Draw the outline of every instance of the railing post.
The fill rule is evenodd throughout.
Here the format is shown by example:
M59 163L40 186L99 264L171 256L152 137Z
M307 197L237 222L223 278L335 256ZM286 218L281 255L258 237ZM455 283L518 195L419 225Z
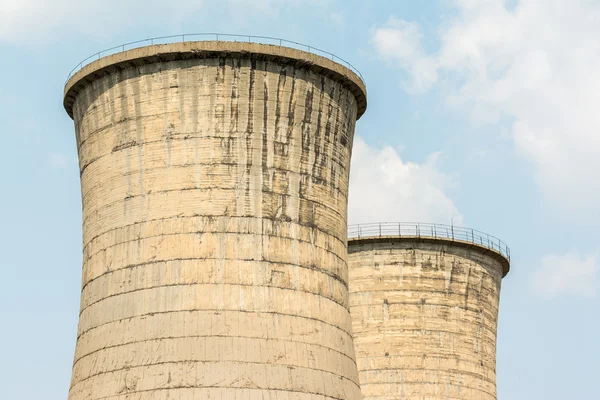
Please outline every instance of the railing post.
M401 223L398 223L398 236L401 236Z
M379 237L381 237L382 236L381 223L379 223Z

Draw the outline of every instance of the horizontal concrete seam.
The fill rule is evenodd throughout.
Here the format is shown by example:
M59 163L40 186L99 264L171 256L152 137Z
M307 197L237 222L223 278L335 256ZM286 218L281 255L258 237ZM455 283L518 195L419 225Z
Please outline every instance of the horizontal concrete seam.
M423 304L419 299L414 302L400 302L390 303L388 304L403 305L420 305L418 306L424 305L440 307L449 308L456 308L467 311L474 312L484 312L484 316L486 311L487 310L479 308L469 307L462 306L457 304L453 305L445 303L427 303ZM354 304L349 307L351 308L375 306L381 306L385 303L381 303L377 303L361 304ZM490 314L498 315L494 312ZM462 303L464 304L464 300Z
M82 289L86 287L90 283L103 276L109 273L137 267L139 266L156 264L161 263L166 263L176 261L186 261L217 260L250 262L261 263L271 263L277 265L286 265L320 272L342 283L347 288L347 282L340 276L326 269L311 265L310 266L288 262L270 260L263 258L258 260L249 258L203 257L183 257L175 258L155 259L159 257L157 256L150 261L132 264L127 264L123 267L114 269L109 272L96 276L85 283ZM344 260L336 254L316 245L325 252L331 254L340 261L341 265L344 265ZM87 268L91 258L88 258L84 263L84 268ZM95 253L94 257L99 256L99 253ZM279 236L273 235L271 237L277 237Z
M388 394L380 395L376 395L370 394L364 396L361 400L371 400L375 399L390 400L405 400L405 397L392 396ZM465 398L461 396L462 397L451 397L447 394L448 390L443 390L445 393L443 395L443 400L465 400ZM491 397L484 397L477 398L477 400L495 400L496 398L495 396ZM412 388L414 394L414 388ZM459 395L461 394L456 393ZM452 385L455 386L457 385ZM432 394L435 395L437 394Z
M330 301L335 304L349 311L348 307L340 302L325 296L321 294L300 290L274 286L264 285L241 284L223 283L193 283L191 284L174 284L153 286L142 288L107 296L92 303L81 309L79 314L80 316L87 309L105 300L133 293L157 289L173 287L183 287L200 286L198 287L211 286L219 287L221 286L254 288L252 287L269 288L292 292L303 293L321 298L326 301Z
M394 372L419 371L436 373L441 374L454 374L459 377L465 375L475 378L480 381L483 381L495 386L496 383L494 379L487 378L482 374L480 374L465 370L460 370L452 368L410 368L401 367L397 368L373 369L359 369L359 373L363 372L366 373L380 372L385 373ZM370 384L377 383L397 383L392 381L369 381Z
M341 332L341 336L346 336L346 339L340 339L347 342L350 337L349 334L338 327L330 324L326 324L332 330ZM192 311L173 312L163 313L156 313L162 316L169 314L175 314L186 313L190 314L195 313L202 313L206 311L202 310L194 310ZM240 313L240 311L214 311L213 316L223 314L229 314ZM245 337L243 336L235 335L235 336L223 334L211 334L206 336L223 337ZM116 321L112 321L102 325L98 328L121 323L125 320L118 320ZM81 336L83 341L83 336L92 335L97 328L92 328ZM305 333L307 332L298 334L298 336L306 337L316 333L314 332ZM305 318L294 315L286 315L284 316L290 319L294 319L296 318L303 319ZM127 319L134 319L143 320L148 316L142 316L140 317L133 317ZM285 340L276 337L267 336L266 338L268 339ZM257 336L247 336L250 338L261 338ZM85 339L88 341L93 340L86 337ZM142 342L146 340L153 340L151 339L146 339L138 342ZM123 342L123 344L127 344L129 342ZM160 336L155 339L161 339ZM186 337L185 335L180 337ZM322 346L327 348L327 346Z
M461 336L473 339L484 340L489 337L484 335L478 338L476 334L472 333L464 333L438 329L412 328L401 328L397 327L393 327L395 333L413 332L422 331L434 333L444 333L451 334L457 336ZM495 346L496 331L485 327L478 324L466 324L461 320L462 325L474 325L491 334L494 339L492 342ZM353 329L353 331L358 332L364 332L364 330L358 329ZM364 337L364 341L370 339L369 337ZM353 341L357 342L357 338L355 336ZM371 329L366 330L370 332L373 330ZM364 327L366 324L360 324ZM357 328L356 324L353 325ZM387 331L388 335L391 334ZM382 324L376 324L379 326ZM358 341L360 342L360 338Z
M282 221L266 217L233 216L213 215L202 215L197 214L190 216L181 216L177 215L164 218L161 218L146 220L113 228L98 234L89 240L87 244L83 247L84 251L92 242L100 237L121 229L126 229L133 226L158 222L164 222L170 220L184 220L192 218L227 218L230 220L242 219L240 220L249 220L262 223L264 219L276 223L281 223ZM287 222L283 221L283 222L299 226L299 227L316 231L324 235L337 241L345 247L345 242L330 233L327 232L317 226L306 225L299 222ZM261 235L265 233L243 232L237 231L233 232L225 231L226 232L208 231L199 233L233 233Z
M142 115L135 115L123 118L115 122L106 122L102 125L96 121L95 127L87 129L81 133L84 138L77 143L78 151L90 141L98 142L107 131L118 130L125 124L132 125L132 122L151 123L155 120L160 120L177 112L175 111L164 111L156 114L149 113ZM163 139L148 141L141 143L134 141L136 146L174 140L203 139L230 140L234 139L246 142L248 132L239 125L235 129L218 131L207 134L200 130L174 131L168 135L162 135ZM295 127L298 133L303 133L302 126L302 116L290 118L286 113L275 113L274 117L279 118L277 126L272 126L274 136L270 143L283 144L295 144L298 140L284 141L277 140L277 133L285 129L281 126L288 122L286 129L291 126ZM322 136L324 146L332 145L331 149L332 157L339 153L336 149L345 147L338 138L342 137L344 131L335 133L335 128L333 134ZM321 107L332 106L332 114L335 110L336 117L330 119L330 126L343 126L347 118L342 105L337 104L333 101ZM140 107L145 104L152 107L155 102L166 101L171 97L167 93L166 97L135 103ZM83 130L86 126L86 122L101 113L97 112L91 112L83 115L80 122ZM304 111L303 115L306 115L306 107L302 105L296 105L295 111ZM311 120L306 123L311 126L318 126L318 120ZM251 113L241 113L240 115L248 117L247 123L253 118ZM276 109L279 104L274 100L272 103ZM247 149L260 150L260 148L251 146ZM135 132L139 127L134 127L128 132ZM130 96L120 96L125 100ZM213 115L214 120L221 119ZM223 133L223 135L217 135L213 133ZM339 162L339 158L331 157ZM296 122L290 126L289 122ZM253 143L259 140L254 138ZM214 114L207 110L208 114ZM223 119L231 119L224 116ZM213 124L219 124L216 120ZM203 114L197 112L192 114ZM218 97L224 99L230 99L226 98Z
M461 364L468 364L476 366L478 368L482 368L480 363L481 359L473 357L473 353L468 353L457 351L450 351L451 354L435 353L427 352L427 358L433 359L442 358L451 362L453 361L457 361ZM386 356L370 356L361 358L361 362L356 361L358 366L367 359L370 361L372 360L390 362L390 360L398 359L401 360L412 357L423 358L423 354L418 355L410 354L401 354L397 354ZM487 366L491 364L491 365L495 366L495 360L487 359L484 363L483 368L487 371L491 372L495 377L496 374L496 370ZM405 368L401 367L389 366L389 369L396 370L401 370ZM359 368L359 371L364 370ZM455 359L459 357L459 360Z
M441 321L445 324L465 323L465 321L475 321L471 324L475 325L485 325L478 320L464 318L452 318L452 320L448 317L434 314L426 315L420 312L410 320L421 320L426 319L430 321L435 320ZM351 305L350 310L354 315L353 320L360 321L362 325L371 326L374 324L381 325L382 319L372 316L373 312L368 314L372 315L368 318L362 318L361 316L364 310L374 308L374 305L367 305L363 306ZM490 313L484 321L489 323L487 325L497 325L497 313ZM389 314L389 321L392 322L395 320L404 320L406 314L402 314L396 318ZM479 312L473 312L470 310L460 306L460 309L477 316ZM416 303L396 303L404 306L415 305L413 306L421 305ZM442 306L448 308L454 308L457 306ZM380 303L379 305L375 305L375 308L383 306Z
M236 387L226 386L212 385L207 387L185 386L176 386L165 388L158 388L136 391L129 391L124 395L134 395L137 393L142 393L166 391L172 390L189 389L205 390L216 389L223 389L245 391L258 391L265 392L263 391L276 392L308 394L321 396L325 399L338 400L346 400L348 399L334 397L314 392L308 392L305 390L288 390L265 388L258 388ZM106 396L95 400L103 400L125 396L122 394L115 394L117 395Z
M246 313L251 314L268 314L286 316L305 319L315 321L327 325L344 333L352 340L352 334L340 327L331 323L316 318L292 314L270 311L257 311L237 310L215 309L201 309L193 308L189 309L168 311L153 312L112 320L90 328L83 332L77 334L77 341L83 335L87 334L90 331L111 323L129 320L134 318L138 318L160 314L178 313L198 311L232 312Z
M179 215L175 215L168 217L142 221L134 223L143 223L151 221L163 220L167 219L176 218L210 217L221 218L254 218L260 220L261 219L278 222L287 222L292 223L309 228L313 228L313 226L304 224L299 220L297 221L292 221L278 220L273 217L248 217L241 215L233 215L229 216L221 214L193 214L188 216ZM317 229L325 234L334 238L343 243L345 243L345 235L339 236L333 233L324 231L323 229ZM99 236L110 231L122 228L120 227L116 227L107 230L96 235ZM111 204L107 207L115 207L120 203L118 201ZM91 229L88 227L84 227L84 237L85 235L85 231ZM307 200L314 204L319 204L312 200ZM85 223L89 217L87 217L83 222ZM179 192L179 190L175 190L172 192ZM123 200L119 201L123 203ZM323 207L327 209L329 207ZM317 228L315 224L314 228ZM102 208L107 208L106 206Z
M95 301L86 304L86 307L90 306L101 300L114 296L134 292L141 290L159 287L178 286L198 285L203 284L217 284L215 285L223 284L237 286L268 287L292 290L298 290L293 288L271 284L250 284L227 282L195 282L191 283L177 283L155 286L149 286L132 290L122 292L118 292L108 296L102 297ZM306 292L325 297L342 305L349 310L349 306L339 301L335 301L335 297L326 296L325 294L314 292ZM94 282L98 280L114 273L121 272L127 269L120 269L108 272L99 276L94 281ZM296 266L292 264L291 267L296 268L301 268L311 270L329 277L332 278L332 277L318 270ZM134 267L130 267L131 269L139 267L138 265ZM152 265L150 264L143 264L142 267L146 265ZM163 262L158 262L155 264L159 264Z
M429 302L424 304L416 299L414 302L405 301L401 302L390 302L386 305L407 306L432 306L449 309L453 309L457 308L468 312L477 313L483 312L483 315L488 316L487 320L497 321L498 309L496 308L489 309L489 307L478 308L461 306L457 304L449 304L433 303ZM359 309L367 307L379 307L384 305L384 302L370 303L353 303L351 298L349 307L352 309ZM464 305L464 300L460 302Z
M237 163L224 161L206 162L194 162L174 163L162 166L139 169L130 169L129 171L121 173L124 176L132 176L141 172L145 173L163 170L168 170L182 168L215 167L236 167L245 168L249 166L260 166L262 170L284 172L292 176L309 177L313 177L312 173L287 169L273 165L274 166L265 166L261 164L253 165L255 164ZM104 186L100 182L95 185L90 186L82 193L86 196L89 190ZM337 165L345 169L346 169L341 162L336 162ZM259 151L263 149L255 149ZM339 194L343 194L341 190Z
M116 241L111 245L103 248L87 256L85 263L102 252L118 246L130 243L137 242L148 239L172 236L186 235L197 236L195 235L214 234L249 236L261 236L270 238L287 239L301 243L309 244L326 252L338 258L342 263L346 264L346 260L341 257L330 249L314 244L314 243L287 235L279 234L253 233L225 231L197 231L193 232L184 232L168 233L146 236L139 236L133 239L128 240ZM267 260L255 260L239 258L235 260L260 261L269 261ZM209 256L205 259L211 259ZM291 266L296 264L290 263ZM218 258L221 259L228 259L226 258ZM87 248L87 245L84 250Z
M147 144L162 143L166 141L185 141L191 139L228 139L245 140L246 131L240 129L232 131L223 131L230 132L230 136L202 135L202 131L181 132L177 131L159 140L147 141L140 143L135 142L133 146L132 145L116 151L126 150L132 147L139 147ZM171 113L163 112L158 114L150 114L125 118L105 125L89 132L83 140L79 142L77 147L79 151L86 142L122 124L140 120L144 120L154 118L158 119ZM333 156L339 153L335 150L339 147L346 148L338 141L327 140L328 136L323 136L323 146L331 145L331 158L336 161L340 161L341 159ZM331 125L339 125L343 126L345 122L343 111L340 116L332 119ZM287 117L287 113L276 115L282 120L291 120ZM256 150L261 151L263 147L252 147L245 147L249 150ZM288 144L294 142L280 142L275 140L271 140L267 143L283 143ZM310 126L319 126L318 121L310 121ZM339 111L344 108L341 106L336 106L333 108ZM110 152L98 158L100 159L115 152ZM272 102L275 109L278 103L274 100ZM297 155L302 153L301 146L298 150ZM303 133L302 128L297 128L299 133ZM304 109L305 107L301 105L295 106ZM201 134L198 136L188 136L186 135ZM340 166L346 168L346 164L340 164ZM337 148L332 146L338 145ZM235 136L231 135L235 132Z
M77 144L78 151L91 140L96 138L110 130L117 128L124 124L130 124L133 122L141 122L142 124L153 119L158 120L177 112L173 111L164 111L159 113L129 116L114 122L106 123L103 125L88 129L81 133L86 137ZM203 138L212 139L236 139L243 140L247 132L241 129L238 124L238 129L230 130L222 130L223 134L228 131L229 135L203 135L203 132L194 130L186 131L179 131L171 133L168 140L182 140ZM344 107L333 101L322 107L333 106L332 113L336 110L336 117L330 119L332 126L343 126L347 117L344 112ZM302 119L290 118L286 112L277 114L275 111L274 117L279 117L279 126L280 130L282 122L296 121L300 123ZM86 114L82 118L83 128L85 128L86 119L90 119L101 112L91 112ZM339 144L344 147L339 141L326 140L331 137L337 138L339 136L333 135L329 136L324 136L324 143L334 145ZM294 111L303 111L306 116L306 106L296 103ZM145 104L151 107L154 103L151 99L146 102L135 102L140 107ZM164 97L153 100L160 102L168 100L171 96L167 93ZM275 100L266 102L272 104L271 109L276 108L279 103ZM247 116L249 121L253 118L251 113L240 113L240 115ZM318 125L318 120L312 120L308 122L311 126ZM288 144L294 142L281 142L273 139L272 143L279 143ZM147 93L149 94L158 92L163 89L157 89ZM156 141L144 142L145 143L156 143L166 140L166 139ZM300 125L296 125L296 129L302 132ZM131 96L121 96L121 98L126 99ZM208 109L206 113L213 114ZM178 136L183 136L183 139L179 139ZM259 148L251 147L253 149L260 150ZM189 135L200 135L198 136L187 136ZM223 97L223 99L228 99L228 97ZM140 145L137 141L135 145ZM276 129L274 133L278 133ZM337 153L333 150L333 154Z
M287 172L300 176L312 177L315 175L311 172L289 170L284 168L274 166L267 166L262 164L253 164L251 159L249 163L237 163L214 161L209 163L194 163L176 164L168 165L162 168L189 166L207 166L211 165L216 166L237 166L242 167L255 166L263 169ZM142 148L147 145L169 142L186 142L196 138L180 138L169 136L171 140L162 139L154 141L148 141L128 147L121 148L107 153L98 157L90 158L87 163L83 164L80 171L80 177L83 177L88 168L96 162L113 155L118 152L127 151L135 147ZM343 171L348 171L345 161L343 163L341 157L336 157L337 152L334 151L328 159ZM263 151L262 147L246 147L245 151ZM300 159L303 152L299 149L295 154ZM139 173L140 170L136 170L128 175ZM155 170L162 167L154 167L149 170ZM207 138L204 136L199 136L198 138ZM278 143L275 140L270 143ZM344 192L337 190L342 194ZM282 160L285 157L281 156ZM224 137L222 140L228 138Z
M97 215L96 214L101 210L109 210L118 205L123 204L126 200L130 200L138 198L145 198L151 195L161 194L178 193L187 191L210 192L214 190L222 192L238 192L241 190L236 188L220 189L212 188L208 189L200 188L189 188L185 189L172 189L153 192L149 194L142 194L120 199L106 204L92 211L86 210L86 216L82 221L83 225L85 226L89 219L93 217L97 219ZM323 208L336 215L335 220L344 221L345 219L339 211L323 203L301 196L299 198ZM296 195L282 194L264 190L245 189L243 190L252 193L270 193L280 197L291 198L296 198ZM233 196L223 200L232 202L239 199ZM345 232L343 236L345 238Z
M387 356L374 356L372 355L362 359L374 360L383 360L388 361L396 359L404 360L412 357L422 359L442 359L460 363L473 364L480 368L480 361L482 360L476 359L479 361L472 361L473 357L473 353L465 353L458 351L452 351L448 353L431 352L425 353L421 352L413 353L404 350L398 354L394 353ZM486 363L493 360L488 359ZM435 349L439 351L441 349Z
M193 163L177 164L173 166L151 168L140 171L146 173L150 171L164 170L168 170L176 168L195 168L208 166L223 165L239 166L246 169L246 164L232 164L217 162L212 164L204 163ZM168 190L190 190L194 189L209 190L220 190L224 191L233 189L246 191L246 188L237 185L233 187L231 186L220 186L216 184L212 184L212 186L191 186ZM284 172L289 176L296 176L308 178L312 178L314 174L306 172L296 172L282 168L276 167L265 167L260 165L262 172L267 171L275 171ZM91 190L99 188L106 184L104 180L95 185L88 187L88 189L82 192L82 197L85 202ZM285 192L281 192L273 190L267 190L261 189L262 192L278 195L284 195L289 198L291 196ZM341 199L346 199L345 191L339 190L339 187L333 186L328 186L336 191ZM145 194L140 194L131 197L138 197L156 193L167 192L165 191L155 191L151 192L145 191ZM131 176L141 172L137 170L126 174L122 174L122 176ZM299 198L309 201L315 201L299 193Z
M200 338L237 338L268 341L275 341L284 342L306 344L304 345L319 347L337 353L351 361L356 366L356 361L350 356L334 348L328 347L322 344L296 340L273 338L267 338L238 335L234 336L230 335L208 334L206 335L187 335L177 336L161 337L150 339L140 340L122 343L116 345L106 346L85 354L74 360L73 367L81 360L96 353L109 349L121 347L134 344L177 339Z
M388 387L395 384L399 386L406 385L406 384L411 385L413 384L422 387L425 385L430 385L436 387L441 386L439 382L419 380L415 381L408 381L404 380L399 383L388 383L390 382L382 383L376 383L362 382L361 385L362 387L369 386L376 386L387 385ZM461 383L456 384L450 383L446 383L443 385L447 388L449 386L461 388L465 388L484 393L491 396L495 396L495 392L490 392L478 387L471 386ZM387 395L383 397L390 399Z
M345 381L352 383L354 386L359 387L358 383L353 381L345 376L334 373L328 370L306 367L290 364L275 364L267 362L253 362L247 361L243 362L231 361L207 361L185 360L179 360L181 361L167 362L162 362L150 364L131 367L127 367L95 374L91 375L72 384L71 389L80 384L90 379L92 379L98 376L114 373L121 371L131 371L131 369L141 369L159 365L180 364L184 363L195 364L240 364L245 365L249 364L254 365L265 365L281 367L323 372L323 373L328 374Z
M453 294L461 293L459 292L451 291L450 288L442 290L431 289L433 290L419 288L411 289L409 286L413 280L440 282L446 282L451 281L443 277L427 276L422 273L418 274L407 274L403 275L403 281L405 284L385 287L381 289L377 289L377 287L382 287L382 283L376 283L375 281L378 277L398 280L398 276L394 275L388 275L359 278L355 277L351 280L354 282L353 287L362 287L360 289L356 289L350 293L357 293L400 292L414 292L412 291L425 292L429 291L436 292L447 292ZM454 279L454 274L449 286L459 284L464 287L464 285L470 281ZM489 287L482 286L481 289L496 294L500 293L500 290L493 291L493 287ZM492 283L496 286L494 278L490 275L482 274L482 276L487 276ZM362 289L364 287L368 287L366 289ZM370 285L365 285L366 282Z
M88 376L77 381L75 384L91 379L97 376L125 370L127 371L133 368L151 367L157 365L187 363L212 363L216 364L223 363L250 364L262 364L272 366L278 366L309 369L313 371L326 372L338 377L342 377L344 376L327 369L291 364L285 364L274 361L264 362L233 360L205 360L183 359L181 360L160 362L156 363L131 365L127 365L122 368L104 370ZM350 379L346 378L347 381L353 381Z
M447 298L463 298L463 303L467 292L457 292L449 290L406 289L392 288L390 289L374 289L349 291L349 295L356 298L356 305L375 305L379 303L370 303L368 304L360 301L360 295L372 295L384 297L404 297L403 294L414 293L444 295L439 297ZM498 297L498 294L491 289L482 288L481 292L477 292L473 291L477 294L469 295L469 298L473 297L480 300L479 303L487 305L487 306L497 311L498 307L494 307L494 301L486 301L485 297ZM356 279L351 279L355 286L356 284ZM388 304L396 304L396 303L388 300ZM463 286L466 282L462 282ZM421 297L422 299L426 297ZM428 303L423 304L427 305Z
M243 191L248 193L255 192L260 192L287 198L296 197L296 193L290 194L287 192L272 190L266 190L262 188L259 190L249 189L238 185L226 186L220 186L216 184L211 184L211 186L184 186L177 188L155 191L146 191L142 193L131 195L127 197L119 198L116 202L120 202L134 198L145 197L153 194L168 193L175 191L188 191L193 190L214 191L221 191L225 192L234 190L237 191ZM284 170L279 168L265 167L261 167L263 171L265 170L276 170L290 172L290 175L297 175L303 177L312 178L314 175L307 173L292 173L288 170ZM298 198L308 202L320 204L329 209L333 209L324 203L319 203L314 199L306 196L301 193L298 193ZM328 186L329 188L333 188L344 202L347 197L338 187ZM88 191L82 194L84 205L91 200L87 200L90 191ZM192 167L203 165L210 165L208 164L186 164L185 167L194 168ZM106 203L103 207L114 204L115 202ZM103 185L107 182L103 182L94 187L95 188ZM160 168L168 171L168 167Z
M159 112L161 113L140 115L123 118L118 121L109 123L93 130L89 130L85 136L85 139L81 140L77 145L78 150L90 140L110 129L115 128L122 124L141 120L156 119L164 118L165 115L172 114L175 112ZM233 132L237 134L236 136L222 136L210 135L192 136L187 139L207 138L210 139L227 139L236 138L243 139L246 132L242 130L235 130L223 132ZM339 116L332 119L332 124L343 125L345 121L344 114L342 111ZM202 131L191 131L189 132L176 132L168 136L173 137L181 135L196 134L202 134ZM288 121L292 120L286 112L279 114L275 113L275 117L279 117L281 121ZM330 102L329 104L334 104L334 110L339 111L345 107ZM296 109L307 109L303 104L296 103ZM276 100L270 101L274 106L275 110L278 103ZM165 139L143 143L156 143L165 141ZM152 104L151 99L147 102L138 102L137 104L141 105L145 103ZM160 101L168 99L168 95L155 101ZM310 125L317 125L318 121L310 121ZM336 144L336 141L326 141L326 143L332 144ZM168 140L185 140L187 138L179 139L172 138ZM245 113L241 115L247 115L250 121L250 113ZM163 89L156 89L151 92L156 92ZM93 114L87 113L88 119ZM251 149L259 150L261 149L252 147ZM128 96L121 96L124 98L130 97Z
M179 261L211 260L216 260L239 261L240 259L216 258L172 258L167 260L161 260L148 262L129 265L125 266L125 267L113 270L110 272L122 271L122 270L134 268L142 266L168 262ZM263 260L247 260L241 259L241 261L258 262L264 262L277 265L289 265L307 269L322 273L340 282L347 288L347 285L341 277L322 269L314 267L315 268L282 262ZM107 272L86 282L81 290L83 292L88 285L107 274ZM349 310L349 305L345 308ZM259 286L257 285L248 285L251 286Z
M364 400L372 400L376 399L389 400L405 400L405 398L403 397L390 397L390 395L385 395L381 396L377 395L374 395L370 394L372 395L366 395L361 399ZM446 394L444 394L444 396L443 400L465 400L464 397L451 397ZM480 398L476 400L496 400L495 396L492 397Z
M349 294L356 295L374 293L387 293L391 296L393 296L397 293L409 292L410 293L436 293L457 296L465 298L466 292L459 292L448 290L436 290L398 287L392 287L394 288L374 289L376 288L362 289L358 289L353 291L349 291ZM482 287L481 292L486 292L496 295L493 297L498 297L498 294L490 288ZM444 278L428 278L420 277L421 281L427 280L428 281L444 281ZM467 284L467 281L456 281L462 285ZM354 286L356 286L357 279L353 277ZM479 294L473 297L481 297ZM381 287L381 284L377 285Z

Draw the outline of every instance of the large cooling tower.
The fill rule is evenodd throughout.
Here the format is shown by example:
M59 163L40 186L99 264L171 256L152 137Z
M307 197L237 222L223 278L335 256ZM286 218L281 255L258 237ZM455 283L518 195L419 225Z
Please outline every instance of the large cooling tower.
M366 89L361 79L351 70L324 57L285 47L235 42L186 42L144 47L101 58L79 70L66 84L64 105L75 124L80 165L83 212L83 279L78 333L69 400L210 399L360 399L348 303L346 236L348 177L355 122L366 110Z
M374 224L350 227L348 247L350 302L357 362L364 400L420 400L425 399L496 400L496 343L498 312L501 279L509 271L509 253L507 247L498 239L474 230L438 225L416 224Z

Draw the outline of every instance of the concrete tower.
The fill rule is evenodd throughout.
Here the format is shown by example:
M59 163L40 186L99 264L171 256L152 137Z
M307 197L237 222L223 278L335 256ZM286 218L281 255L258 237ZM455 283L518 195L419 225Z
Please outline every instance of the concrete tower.
M83 279L78 334L69 399L159 400L166 399L360 399L351 328L347 284L346 227L348 177L355 122L366 110L366 88L356 73L324 57L285 47L235 42L185 42L139 48L102 58L82 68L66 84L64 102L67 113L74 119L80 166L83 209Z
M405 225L393 224L379 227L375 225L365 228L351 227L348 251L350 302L357 362L363 399L418 400L427 399L496 400L496 342L498 311L501 280L509 271L508 249L497 239L476 231L436 225Z

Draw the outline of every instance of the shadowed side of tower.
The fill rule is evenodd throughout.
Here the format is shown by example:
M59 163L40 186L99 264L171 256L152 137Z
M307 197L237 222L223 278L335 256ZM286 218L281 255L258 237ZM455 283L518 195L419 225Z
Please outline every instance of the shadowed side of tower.
M348 303L346 249L346 216L349 168L355 121L366 109L365 85L352 71L322 57L292 49L250 43L188 42L139 48L107 57L88 65L70 79L65 90L65 109L74 118L80 164L83 211L83 271L80 319L69 400L128 399L360 399Z
M508 271L509 263L504 254L474 243L441 238L385 236L350 239L348 243L348 257L350 292L350 303L357 362L362 392L365 400L378 399L416 400L421 399L496 400L496 337L501 279Z

